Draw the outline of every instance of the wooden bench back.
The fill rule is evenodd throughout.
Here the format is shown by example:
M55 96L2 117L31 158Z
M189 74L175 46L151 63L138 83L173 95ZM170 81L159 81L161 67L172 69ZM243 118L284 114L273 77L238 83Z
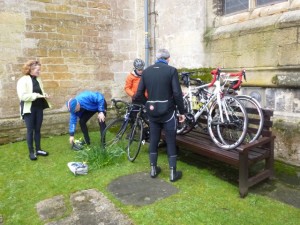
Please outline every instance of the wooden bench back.
M246 109L248 116L248 132L252 133L256 133L259 125L260 121L257 110L255 110L251 108L246 108ZM271 119L273 115L273 111L269 109L264 109L263 107L264 122L263 129L261 133L261 136L265 137L269 137L272 136L272 127L273 123ZM202 133L202 135L208 135L207 128L206 130L207 124L207 119L203 117L198 118L198 122L200 129L197 129L197 132Z
M261 109L263 110L264 118L264 125L263 130L261 135L265 137L270 137L272 134L272 129L273 121L271 119L273 115L273 110L267 109Z

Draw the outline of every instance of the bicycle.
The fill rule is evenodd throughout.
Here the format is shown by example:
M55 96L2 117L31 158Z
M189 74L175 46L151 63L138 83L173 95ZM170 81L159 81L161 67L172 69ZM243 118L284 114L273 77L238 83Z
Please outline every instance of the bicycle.
M145 143L149 138L149 122L147 117L145 111L144 105L130 103L122 100L111 99L112 103L117 110L120 110L125 104L125 113L123 118L117 118L111 121L107 126L103 132L101 139L101 144L103 148L110 147L118 143L121 147L126 149L127 153L127 157L129 161L133 162L137 157L140 151L141 145Z
M239 95L237 91L241 89L240 88L242 83L243 76L245 81L246 81L246 75L245 70L243 70L237 73L221 73L221 76L227 81L229 81L229 85L228 87L224 92L229 95L233 95L241 101L245 108L247 112L249 124L247 129L247 133L243 143L250 143L258 139L260 136L262 132L264 124L264 117L261 105L260 104L256 99L248 95ZM237 77L236 78L238 79L231 79L233 78Z
M186 113L186 121L183 123L178 123L177 134L183 134L188 133L198 125L197 121L201 117L207 120L207 127L203 128L206 129L215 144L221 148L228 150L233 149L240 145L243 141L246 135L248 123L248 117L245 109L242 103L236 98L230 95L224 95L220 79L220 70L218 69L212 71L213 79L210 84L205 84L200 80L196 80L200 85L192 88L190 84L191 79L190 77L191 73L182 73L182 78L187 86L189 91L183 96ZM211 92L205 88L215 86L214 90ZM196 103L197 107L194 107Z

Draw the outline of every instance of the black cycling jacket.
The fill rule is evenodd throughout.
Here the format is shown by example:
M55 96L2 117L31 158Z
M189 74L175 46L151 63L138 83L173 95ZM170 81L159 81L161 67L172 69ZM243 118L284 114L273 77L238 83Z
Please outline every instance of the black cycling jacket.
M148 93L148 101L162 101L166 100L170 101L169 109L169 113L160 118L149 118L150 120L158 122L163 122L169 119L173 115L176 105L180 114L184 114L184 110L183 97L181 87L179 81L177 69L162 62L158 62L150 66L144 70L137 90L137 96L143 96L146 89Z

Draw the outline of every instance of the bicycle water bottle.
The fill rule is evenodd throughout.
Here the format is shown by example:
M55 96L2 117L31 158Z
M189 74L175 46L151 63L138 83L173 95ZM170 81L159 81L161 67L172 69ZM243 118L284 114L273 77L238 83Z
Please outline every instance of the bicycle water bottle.
M192 108L193 110L197 110L204 104L202 103L199 101L198 102L197 96L192 96Z

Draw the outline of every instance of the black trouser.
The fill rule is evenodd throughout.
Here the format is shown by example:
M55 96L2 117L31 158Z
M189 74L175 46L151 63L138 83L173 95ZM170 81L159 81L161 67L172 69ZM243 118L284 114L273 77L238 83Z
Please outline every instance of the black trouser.
M166 139L167 147L167 152L168 156L169 166L170 167L176 168L177 157L176 140L176 119L174 115L173 114L172 118L165 122L161 123L155 122L151 122L150 120L150 144L149 148L150 160L150 164L155 166L157 165L158 151L158 144L160 139L161 131L163 128L164 130Z
M41 150L41 143L40 145L41 139L41 132L40 132L43 120L43 109L41 108L35 107L31 107L31 113L27 113L23 116L27 129L27 136L26 136L28 148L30 153L34 153L33 140L34 138L35 144L35 150Z
M89 119L96 113L97 113L96 111L92 111L84 110L80 117L79 123L81 128L82 134L83 132L85 142L89 145L90 143L90 139L87 126L86 124ZM98 121L100 129L100 141L103 132L106 127L106 123L104 122L99 122L99 119ZM105 110L104 114L106 117L107 104L105 100L104 102L104 106Z

